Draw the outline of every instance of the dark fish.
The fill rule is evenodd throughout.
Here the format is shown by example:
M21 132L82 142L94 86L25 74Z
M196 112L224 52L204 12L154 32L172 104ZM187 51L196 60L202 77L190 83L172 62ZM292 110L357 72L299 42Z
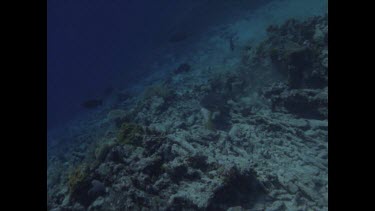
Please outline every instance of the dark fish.
M104 90L104 95L107 96L108 96L113 93L114 89L113 87L109 87Z
M95 108L101 105L102 105L103 101L102 103L102 100L92 99L94 100L88 100L82 103L81 105L85 108L90 109Z
M126 101L127 100L133 96L129 93L127 92L120 92L118 93L117 94L117 100L120 102Z
M234 51L235 45L234 44L234 40L232 36L229 41L230 49L232 51Z
M178 68L173 71L175 74L183 73L184 72L188 72L190 69L191 68L189 64L185 63L181 64Z
M174 43L183 41L187 39L188 38L188 34L184 32L178 32L174 34L170 37L169 42L170 42Z
M88 190L88 195L94 197L95 197L105 194L105 187L103 183L97 180L94 180L90 183L92 184L92 188Z

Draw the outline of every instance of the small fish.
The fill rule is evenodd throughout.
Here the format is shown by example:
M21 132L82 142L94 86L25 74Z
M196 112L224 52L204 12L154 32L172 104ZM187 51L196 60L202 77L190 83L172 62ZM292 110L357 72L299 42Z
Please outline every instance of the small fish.
M188 33L181 31L179 32L177 32L172 35L169 39L169 42L174 43L180 42L185 40L189 37Z
M234 51L235 47L234 42L234 38L232 37L234 36L230 37L229 43L230 47L230 50L233 51Z
M111 87L106 88L104 91L104 95L107 96L108 96L113 93L114 89L114 88L110 86Z
M103 183L97 180L94 180L90 183L92 184L92 188L88 190L88 195L91 196L95 197L105 194L106 190L105 192L105 187Z
M93 100L88 100L82 103L81 106L83 106L85 108L90 109L95 108L101 105L102 105L103 101L101 100L95 99L91 99Z
M178 68L173 71L175 75L176 74L182 73L184 72L188 72L190 70L191 66L189 64L185 63L184 63L182 64L181 64Z

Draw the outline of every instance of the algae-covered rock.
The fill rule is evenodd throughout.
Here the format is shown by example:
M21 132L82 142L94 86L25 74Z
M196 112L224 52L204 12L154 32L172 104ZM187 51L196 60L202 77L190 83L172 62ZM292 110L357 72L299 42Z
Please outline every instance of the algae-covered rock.
M174 92L170 87L165 84L161 83L157 83L159 84L156 84L147 88L144 93L144 98L147 99L151 98L154 96L160 97L164 99L165 100L169 100L173 98L175 93Z
M75 202L80 204L86 207L92 202L92 200L88 195L87 193L90 188L90 171L87 165L85 164L81 164L83 165L80 165L69 174L68 180L68 184L70 192L70 203L74 203Z
M288 112L299 116L304 118L319 119L326 119L328 116L328 89L291 89L293 90L288 89L284 86L273 86L266 90L264 94L266 98L270 99L272 106L273 111Z
M115 142L109 141L111 142L108 142L101 144L96 148L95 153L95 158L99 161L103 162L105 158L110 150L115 146Z
M87 177L88 173L88 168L85 164L81 164L83 165L80 165L69 174L68 179L68 185L70 192L74 192L75 190L79 188L80 185L84 182Z
M136 124L132 123L123 123L120 129L117 137L117 141L122 144L129 144L138 146L141 145L144 133L145 133L144 129L140 126Z

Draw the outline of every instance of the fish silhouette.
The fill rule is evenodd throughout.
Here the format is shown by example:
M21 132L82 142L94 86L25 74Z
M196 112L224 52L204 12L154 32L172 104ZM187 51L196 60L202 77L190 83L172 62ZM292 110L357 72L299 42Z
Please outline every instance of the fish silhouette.
M174 43L180 42L186 40L189 36L189 34L188 33L183 31L180 31L175 33L169 38L169 42Z
M97 108L99 106L103 104L103 101L99 99L93 99L85 101L80 105L83 107L89 109Z

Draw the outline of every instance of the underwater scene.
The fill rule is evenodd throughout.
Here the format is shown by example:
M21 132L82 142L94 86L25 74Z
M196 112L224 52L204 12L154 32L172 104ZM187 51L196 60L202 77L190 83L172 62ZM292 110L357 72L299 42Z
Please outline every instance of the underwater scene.
M129 210L150 211L156 210L175 211L181 210L240 211L328 210L328 0L112 0L48 0L47 6L47 208L51 211L125 211Z

